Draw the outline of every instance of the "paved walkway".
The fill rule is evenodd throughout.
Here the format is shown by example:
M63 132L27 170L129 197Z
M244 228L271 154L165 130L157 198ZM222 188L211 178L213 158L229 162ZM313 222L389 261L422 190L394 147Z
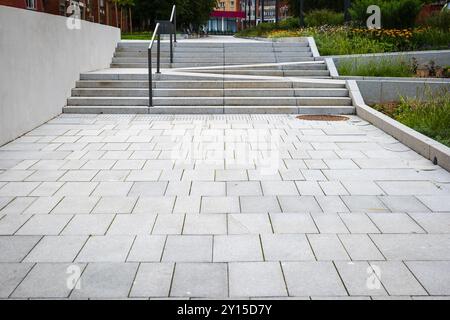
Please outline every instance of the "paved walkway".
M174 116L128 115L62 115L0 149L0 298L156 298L166 297L219 298L277 297L314 298L433 298L450 296L450 175L378 129L356 117L347 122L307 122L285 115Z

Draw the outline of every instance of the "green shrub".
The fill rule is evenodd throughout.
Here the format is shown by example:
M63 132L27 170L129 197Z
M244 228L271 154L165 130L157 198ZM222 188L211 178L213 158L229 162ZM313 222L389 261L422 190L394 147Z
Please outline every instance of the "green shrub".
M437 29L433 28L428 28L419 32L414 32L414 33L411 39L411 48L408 50L429 49L446 49L450 48L450 32Z
M356 76L389 77L410 77L414 76L413 67L411 63L402 59L383 59L366 62L359 62L355 59L356 60L346 60L339 63L338 67L338 71L340 75L347 76Z
M306 25L310 27L328 25L342 25L344 22L344 14L336 12L331 10L325 9L321 9L319 10L314 10L306 14L305 21Z
M428 18L425 21L424 25L427 26L447 32L450 32L450 10L446 10L438 12L437 12L433 14Z
M278 23L277 28L277 29L286 30L295 29L300 27L300 23L298 18L293 18L291 17L284 20L282 20Z
M353 19L364 26L369 15L365 12L370 5L376 5L380 7L381 11L381 23L383 28L409 28L414 26L416 18L422 7L422 0L354 0L349 11Z
M400 122L420 132L425 135L434 139L450 147L450 91L447 89L442 92L434 94L430 92L426 93L427 101L423 101L420 99L410 99L402 98L400 103L394 113L394 118Z

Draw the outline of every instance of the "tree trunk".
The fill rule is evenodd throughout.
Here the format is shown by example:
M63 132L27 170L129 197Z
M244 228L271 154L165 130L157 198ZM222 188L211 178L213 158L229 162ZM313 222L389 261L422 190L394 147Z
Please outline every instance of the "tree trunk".
M129 19L130 33L133 33L132 20L132 12L131 7L127 8L129 9Z
M115 9L116 23L116 27L119 27L118 12L117 2L116 4L115 2Z

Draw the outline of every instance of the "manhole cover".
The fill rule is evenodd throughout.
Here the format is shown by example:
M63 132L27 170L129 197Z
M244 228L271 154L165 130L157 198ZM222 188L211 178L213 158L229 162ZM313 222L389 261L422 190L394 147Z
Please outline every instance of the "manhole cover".
M349 120L349 118L344 116L332 115L300 115L302 116L297 116L296 118L301 120L316 121L345 121Z

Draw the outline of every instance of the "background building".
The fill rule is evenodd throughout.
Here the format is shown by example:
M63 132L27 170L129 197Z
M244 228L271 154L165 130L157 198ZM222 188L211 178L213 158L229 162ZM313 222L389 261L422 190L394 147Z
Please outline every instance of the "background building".
M241 9L241 0L218 0L217 6L211 14L211 16L207 26L208 32L213 33L217 32L222 33L233 33L241 29L242 21L245 17L245 13Z
M77 2L80 8L81 19L93 22L119 27L124 31L129 31L130 27L128 9L126 8L120 8L113 0L0 0L0 5L10 6L25 9L38 11L57 15L68 16L68 8L72 2Z

